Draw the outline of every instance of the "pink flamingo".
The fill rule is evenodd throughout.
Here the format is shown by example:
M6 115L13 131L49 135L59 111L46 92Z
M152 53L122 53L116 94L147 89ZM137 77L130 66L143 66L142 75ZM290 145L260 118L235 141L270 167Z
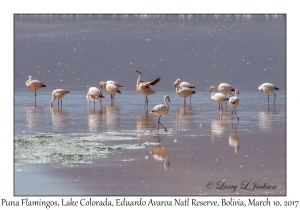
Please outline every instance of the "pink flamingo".
M215 93L215 88L213 85L210 89L210 92L212 92L211 97L212 101L213 101L219 104L219 112L221 107L222 109L222 113L223 111L222 103L224 103L228 101L229 99L222 93Z
M230 85L226 83L221 83L218 87L218 91L219 91L225 95L227 94L231 94L232 96L232 93L231 92L236 90Z
M233 107L234 111L232 109L232 115L233 117L233 113L235 110L235 114L237 117L239 122L239 118L236 113L236 108L239 104L239 97L238 99L239 92L237 88L235 91L235 96L232 96L229 100L229 104Z
M124 87L122 86L118 83L114 81L110 80L106 82L101 81L99 85L101 89L107 90L105 91L111 95L111 103L114 99L114 95L117 94L121 94L121 91L118 89Z
M232 93L231 92L236 90L229 84L225 83L221 83L218 87L218 91L222 93L226 96L227 94L231 94L232 96ZM225 108L227 108L227 102L225 105Z
M51 108L53 106L52 103L57 97L58 101L58 107L59 105L59 101L61 101L61 107L62 105L62 100L61 100L66 94L70 93L70 92L64 89L57 89L53 91L52 94L52 101L51 99L50 104Z
M113 84L117 86L118 88L122 88L124 87L117 82L115 81L109 80L105 83L109 84Z
M28 78L28 82L27 80L26 85L30 90L34 90L35 92L35 107L36 105L36 91L44 87L46 87L46 85L41 82L37 80L32 80L32 78L30 75Z
M263 83L258 89L263 92L268 94L268 104L269 102L269 93L273 93L274 95L274 103L275 105L276 94L274 92L280 89L278 88L274 85L270 83Z
M177 79L174 84L175 89L177 87L175 85L179 84L178 87L181 88L185 88L194 89L195 87L195 86L188 82L180 82L180 79ZM191 94L190 96L190 104L191 102Z
M159 125L162 125L165 129L166 132L167 130L160 122L161 115L162 116L164 116L168 114L169 108L167 101L167 99L170 103L170 98L167 94L164 98L165 104L160 104L155 106L150 113L152 113L156 115L157 116L159 116L158 123L158 131L159 129Z
M186 104L186 97L190 96L191 98L191 95L196 93L196 92L189 88L185 87L181 86L183 87L180 87L181 84L180 83L179 85L180 81L181 80L177 79L174 84L174 86L176 89L176 91L177 95L184 98L184 104ZM190 101L191 103L191 100Z
M89 98L94 100L94 110L95 108L95 100L100 100L100 103L102 107L102 103L101 98L105 98L102 94L100 90L98 88L94 87L90 87L88 92L86 96L87 99L89 99Z
M148 107L148 100L147 96L148 96L152 95L156 93L152 88L152 86L159 82L161 78L159 77L153 81L151 82L145 82L140 80L142 75L142 72L138 70L136 71L139 75L139 79L138 77L136 88L137 92L141 93L142 95L146 96L146 98L144 107L144 109L147 103L147 109Z

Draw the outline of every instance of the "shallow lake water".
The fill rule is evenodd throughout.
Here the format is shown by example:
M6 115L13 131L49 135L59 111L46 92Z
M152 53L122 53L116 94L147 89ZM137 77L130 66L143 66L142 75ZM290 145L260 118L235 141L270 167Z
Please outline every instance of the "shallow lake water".
M240 92L240 104L237 109L238 121L229 105L225 106L223 113L218 114L218 105L211 101L209 91L201 91L192 96L192 104L187 99L187 104L173 92L161 92L149 98L149 109L147 113L143 107L145 98L134 91L122 91L121 95L116 95L114 104L111 104L109 95L102 101L102 105L97 101L95 109L93 102L85 99L86 91L73 91L63 99L62 109L55 102L53 108L49 107L50 93L45 89L37 92L37 107L30 106L35 101L32 92L24 88L16 89L15 111L15 195L33 194L38 195L183 195L216 195L220 194L237 195L281 195L285 194L285 166L286 148L285 129L285 92L277 93L276 104L268 103L266 94L258 92ZM163 101L163 97L168 94L171 98L169 114L161 119L161 123L168 129L167 133L162 127L157 131L157 117L150 113L151 108ZM239 188L244 181L253 183L258 182L262 185L276 186L276 189L263 189L247 190ZM229 189L208 189L206 185L211 181L218 188L226 187L224 185L239 186L236 190Z
M14 195L177 195L286 195L286 110L285 55L285 16L275 15L192 15L186 16L170 15L154 16L66 15L16 15L15 20L14 125ZM218 113L218 105L211 100L210 86L217 86L222 82L228 82L240 91L240 103L237 109L238 120L229 104L223 104L223 112ZM111 103L110 96L103 89L104 99L95 103L85 97L90 86L99 87L99 81L115 80L122 84L121 94L115 96L115 102ZM145 97L135 91L138 69L143 72L142 80L150 81L160 76L162 80L154 86L155 95L149 97L148 110L144 109ZM194 84L196 93L184 104L183 98L177 97L173 84L177 78ZM150 112L155 105L164 103L164 95L170 95L169 113L161 118L161 122L169 131L157 127L158 118ZM34 107L34 93L25 86L29 74L48 86L37 91L36 102ZM59 107L56 100L50 108L51 91L63 87L71 92L63 98L63 106ZM273 83L280 88L276 93L276 104L272 93L268 103L268 95L258 91L258 86L265 82Z

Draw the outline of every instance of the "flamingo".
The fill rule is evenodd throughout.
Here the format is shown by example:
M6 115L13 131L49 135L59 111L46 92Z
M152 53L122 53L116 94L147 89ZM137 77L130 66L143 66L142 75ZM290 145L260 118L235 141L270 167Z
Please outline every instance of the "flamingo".
M225 95L227 94L231 94L232 96L232 93L231 92L236 90L230 85L226 83L221 83L218 87L218 91L219 91Z
M218 87L218 91L222 93L226 96L227 94L231 94L232 96L232 93L231 92L236 90L229 84L225 83L221 83ZM227 108L227 102L225 105L225 108Z
M102 107L102 103L101 98L105 98L102 94L100 90L98 88L94 87L90 87L88 92L86 96L87 99L89 99L89 98L94 100L94 109L95 107L95 100L100 100L100 103Z
M177 79L174 84L174 86L176 89L176 91L177 95L184 98L184 104L186 104L186 97L191 96L191 95L196 93L196 92L189 88L183 87L180 88L180 84L181 85L180 83L179 85L180 81L181 80Z
M117 82L115 81L109 80L105 83L109 84L113 84L117 86L118 88L122 88L124 87Z
M165 129L166 132L167 130L160 122L161 115L162 116L164 116L168 114L169 108L167 101L167 99L170 103L170 98L167 94L164 98L165 104L160 104L155 106L150 113L152 113L156 115L157 116L159 116L158 123L158 131L159 129L159 124L163 126Z
M62 100L61 100L66 94L70 93L70 92L64 89L57 89L53 91L52 94L52 101L51 99L50 104L51 108L53 106L52 103L57 97L58 101L58 106L59 104L59 99L61 102L61 107L62 105Z
M179 88L188 88L192 89L196 87L195 86L188 82L180 82L180 79L178 79L175 81L174 85L175 87L175 83L177 84L178 83L179 84ZM190 104L191 102L191 94L190 96Z
M269 102L269 93L273 93L274 95L274 103L275 105L276 94L274 92L280 89L278 88L274 85L270 83L263 83L258 89L263 92L268 94L268 104Z
M121 91L118 89L124 86L118 85L120 84L114 81L108 80L110 81L105 82L101 81L99 85L100 87L101 88L107 91L111 96L111 102L113 101L115 93L116 94L121 94Z
M235 89L235 96L233 96L229 99L229 103L231 106L232 107L233 107L235 111L235 115L237 116L239 122L239 118L236 113L236 108L239 104L239 99L238 97L239 93L238 89ZM232 116L233 114L233 109L232 111Z
M36 105L36 91L44 87L46 87L46 85L41 82L37 80L32 80L32 78L30 75L28 78L28 82L27 80L26 85L30 90L34 90L35 92L35 107Z
M147 109L148 107L148 100L147 96L148 96L152 95L156 93L152 88L152 86L159 82L161 78L159 77L153 81L149 82L140 81L142 74L142 72L138 70L136 71L139 75L139 78L138 78L136 87L137 91L138 92L145 96L146 96L146 98L144 107L144 109L147 103Z
M215 93L214 90L215 92L215 87L213 86L210 88L210 92L212 92L211 97L211 99L215 102L219 104L219 110L220 112L220 107L222 108L222 112L223 110L222 103L224 103L229 100L223 93Z

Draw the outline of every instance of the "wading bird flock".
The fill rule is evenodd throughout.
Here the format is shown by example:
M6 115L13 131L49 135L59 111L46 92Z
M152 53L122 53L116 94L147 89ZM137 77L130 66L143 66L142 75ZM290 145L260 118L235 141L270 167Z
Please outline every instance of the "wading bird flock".
M226 83L221 83L218 87L218 93L215 92L215 88L213 85L210 89L211 95L211 100L219 104L219 114L221 110L223 113L223 108L222 104L228 101L232 109L232 117L235 113L239 122L239 118L236 113L236 108L239 104L239 99L238 97L239 93L238 89L235 89L230 85ZM137 92L145 96L145 102L144 107L148 112L148 96L154 95L156 93L152 87L162 79L160 77L150 82L141 81L142 73L141 71L137 70L139 76L137 81L136 88ZM184 98L184 104L186 104L186 98L190 96L190 103L191 101L191 95L196 93L193 89L196 87L187 82L180 82L180 79L178 79L174 82L174 86L176 90L176 94L180 97ZM111 95L111 104L114 100L115 94L121 94L120 88L124 88L119 83L111 80L106 82L102 81L99 84L100 88L104 90ZM149 112L159 117L158 120L158 131L160 124L167 132L167 129L161 124L160 119L163 116L167 115L169 111L169 106L167 101L170 102L170 98L167 94L164 98L165 104L161 104L157 105ZM105 98L102 93L101 90L96 87L90 87L88 92L85 98L94 100L94 110L95 108L95 100L99 100L102 107L102 102L101 98ZM37 80L32 80L32 76L29 76L26 85L29 89L35 91L35 107L36 105L36 91L47 86L41 82ZM59 101L62 108L62 98L67 94L71 92L64 89L57 89L52 92L52 99L50 102L50 106L53 107L52 102L58 98L58 107L59 105ZM272 93L274 94L274 105L275 103L276 95L274 92L280 89L270 83L263 83L258 89L263 92L268 94L268 104L269 102L269 94ZM229 100L225 94L232 94L233 91L235 91L235 96L232 96Z

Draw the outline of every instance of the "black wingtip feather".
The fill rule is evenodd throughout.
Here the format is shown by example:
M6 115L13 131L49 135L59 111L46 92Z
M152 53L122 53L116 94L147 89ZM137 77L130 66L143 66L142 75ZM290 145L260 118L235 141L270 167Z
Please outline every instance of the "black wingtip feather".
M154 85L162 79L159 77L153 81L148 84L153 85Z

